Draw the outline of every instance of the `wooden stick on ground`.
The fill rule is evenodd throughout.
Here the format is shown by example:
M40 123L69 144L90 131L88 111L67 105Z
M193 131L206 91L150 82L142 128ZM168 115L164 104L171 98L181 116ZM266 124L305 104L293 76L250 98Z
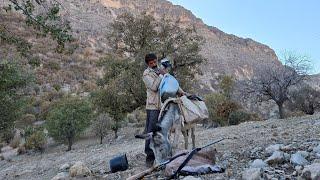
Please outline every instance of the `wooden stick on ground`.
M141 179L145 176L150 174L155 170L159 167L158 166L154 166L146 170L135 175L128 178L126 179L129 180L137 180Z

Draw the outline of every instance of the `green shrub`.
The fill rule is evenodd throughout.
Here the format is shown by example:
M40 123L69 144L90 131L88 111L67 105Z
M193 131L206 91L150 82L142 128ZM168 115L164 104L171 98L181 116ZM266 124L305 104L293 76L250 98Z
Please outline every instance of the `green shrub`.
M12 148L16 148L19 147L20 141L20 139L18 138L13 138L11 142L10 141L10 145Z
M68 151L71 150L71 147L75 140L90 124L91 119L93 110L91 104L87 100L83 100L75 97L67 97L59 102L58 101L55 105L50 111L47 117L46 125L50 136L56 140L62 142L66 142L68 145Z
M33 150L40 151L44 151L44 150L46 146L47 140L46 142L46 137L43 131L36 131L26 139L26 143L25 146L27 150Z
M56 70L57 71L61 69L60 64L56 62L48 62L45 67L48 68L52 70Z
M36 67L40 66L41 62L39 58L37 57L33 57L28 60L28 64L34 67Z
M251 119L251 114L248 113L240 110L241 111L235 111L231 112L228 118L228 124L231 125L237 125L241 123L246 121L250 121Z
M36 130L35 128L31 126L27 126L24 130L25 134L24 132L25 135L25 138L27 138L31 136Z
M59 91L61 89L61 85L57 84L54 84L53 87L56 91Z
M219 87L221 91L221 92L225 97L230 98L233 92L235 84L234 79L232 76L228 75L222 75L218 77L219 81Z
M223 126L226 125L228 125L228 118L231 112L238 110L240 107L237 103L232 100L228 98L224 95L220 93L214 93L206 96L205 100L208 108L209 113L209 117L212 123L217 123Z
M0 132L1 137L1 141L3 141L7 143L11 143L9 142L13 139L14 135L14 131L13 128L8 128L4 130L5 131Z
M11 61L9 62L4 60L0 62L0 139L4 140L8 142L13 137L12 132L14 128L14 121L20 118L24 108L26 105L26 101L25 97L21 95L20 91L24 89L30 83L32 79L30 74L21 66Z
M316 110L320 109L320 92L307 85L305 85L305 86L295 91L291 92L291 97L290 99L289 108L294 111L301 111L305 113L305 114L312 115L314 114Z
M19 146L17 152L18 152L18 156L19 155L26 153L26 149L24 144L23 146Z

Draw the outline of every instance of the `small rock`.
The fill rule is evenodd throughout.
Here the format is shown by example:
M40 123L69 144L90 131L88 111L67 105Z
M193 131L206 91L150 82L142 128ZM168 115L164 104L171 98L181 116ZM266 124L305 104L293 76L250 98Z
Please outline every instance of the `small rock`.
M242 174L242 179L245 180L260 180L261 178L262 173L262 169L260 168L249 168L251 169L246 169Z
M320 155L320 143L319 145L313 148L313 152L315 153L319 153Z
M10 146L6 146L2 148L1 147L1 151L2 153L13 150L14 149Z
M296 152L300 154L305 158L307 158L309 155L310 154L306 151L298 151Z
M281 167L285 169L289 169L291 166L288 164L283 164Z
M320 178L320 163L316 163L306 166L305 167L302 173L302 178L309 179L311 178L313 180L319 180Z
M2 154L4 160L11 161L13 157L18 156L18 148L15 149L7 150L4 152Z
M290 160L290 154L286 153L284 153L284 155L285 161L289 162Z
M294 149L291 145L288 145L281 147L280 150L286 152L288 152L294 150Z
M299 166L295 166L295 170L296 170L298 174L301 174L303 169L303 167L298 165Z
M80 176L89 176L91 175L91 171L90 170L83 162L79 161L77 162L70 168L69 172L71 177Z
M317 159L313 160L312 164L313 163L320 163L320 159Z
M69 174L66 172L61 172L59 173L50 180L65 180L69 179Z
M276 168L275 173L280 174L284 174L286 173L282 170L277 169Z
M260 159L257 159L253 161L250 166L252 168L263 168L267 166L268 166L264 161Z
M70 164L66 163L67 164L62 165L59 169L60 172L67 172L70 168Z
M271 154L275 152L276 151L278 151L285 145L281 144L274 144L276 145L271 145L266 148L265 150L267 154Z
M304 165L308 164L308 162L301 154L297 152L298 153L293 154L290 159L290 162L295 165Z
M201 180L201 178L200 177L186 176L186 177L182 179L184 180Z
M279 164L283 163L285 159L284 154L284 153L280 151L276 151L271 155L273 156L271 156L266 160L264 161L266 162L270 165L271 164Z

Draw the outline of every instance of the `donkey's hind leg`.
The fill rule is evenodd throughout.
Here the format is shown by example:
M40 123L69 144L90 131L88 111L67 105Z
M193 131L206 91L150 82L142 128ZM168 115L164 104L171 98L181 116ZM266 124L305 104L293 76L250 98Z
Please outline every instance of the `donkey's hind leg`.
M191 131L192 144L193 150L195 147L195 127L193 127L192 126Z
M182 133L184 137L185 145L185 149L188 149L188 130L186 129L187 130L182 130Z

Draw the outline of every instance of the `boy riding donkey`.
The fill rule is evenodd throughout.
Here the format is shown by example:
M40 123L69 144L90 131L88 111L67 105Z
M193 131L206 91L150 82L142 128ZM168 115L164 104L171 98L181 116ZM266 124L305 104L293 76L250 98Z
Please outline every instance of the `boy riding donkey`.
M161 107L161 101L160 94L158 89L164 74L169 73L167 68L171 66L167 59L162 60L161 64L162 66L159 70L158 65L158 60L156 55L152 53L145 55L145 62L147 65L147 67L143 74L143 80L147 89L147 93L146 108L147 118L145 128L145 134L150 132L155 131L157 122ZM145 152L147 156L146 159L146 166L150 168L153 164L155 159L154 153L150 147L150 139L145 140ZM177 94L180 96L184 95L185 93L180 87Z

